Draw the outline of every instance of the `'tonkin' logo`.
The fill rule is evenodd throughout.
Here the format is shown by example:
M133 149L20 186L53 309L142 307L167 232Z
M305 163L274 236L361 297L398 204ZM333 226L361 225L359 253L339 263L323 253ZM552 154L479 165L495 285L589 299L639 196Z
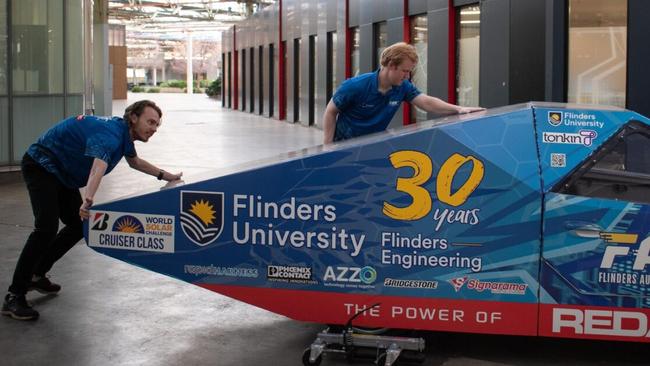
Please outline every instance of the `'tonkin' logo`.
M577 133L549 132L543 132L542 137L542 143L562 144L566 144L583 145L587 147L591 146L594 140L598 135L596 131L590 130L581 130Z

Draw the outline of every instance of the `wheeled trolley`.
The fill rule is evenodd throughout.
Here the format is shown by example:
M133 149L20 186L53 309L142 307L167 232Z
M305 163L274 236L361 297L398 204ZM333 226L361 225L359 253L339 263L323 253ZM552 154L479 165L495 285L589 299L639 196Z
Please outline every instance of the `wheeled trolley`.
M423 338L388 336L355 332L354 328L347 328L338 333L328 328L317 334L316 340L304 352L302 358L303 366L316 366L320 364L324 353L334 353L343 354L350 358L374 358L375 365L386 366L391 366L404 354L411 361L424 362L424 354L425 342Z

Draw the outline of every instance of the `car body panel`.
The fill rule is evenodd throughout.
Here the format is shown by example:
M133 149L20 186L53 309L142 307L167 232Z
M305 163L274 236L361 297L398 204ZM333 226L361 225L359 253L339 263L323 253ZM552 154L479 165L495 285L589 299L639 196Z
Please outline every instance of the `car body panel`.
M96 251L299 320L341 325L358 312L355 325L502 334L572 336L552 330L555 304L607 307L643 307L643 301L613 301L605 291L628 291L593 282L595 267L585 271L582 263L594 264L603 254L603 239L592 231L617 225L644 210L633 203L580 197L552 191L562 179L571 174L599 146L631 119L647 122L644 118L626 110L593 110L569 106L530 103L433 121L340 143L288 154L280 157L216 172L212 177L95 206L86 227L88 245ZM602 125L588 144L548 143L549 138L573 138L585 124L555 125L548 123L551 113L592 113ZM559 168L557 155L551 168L551 154L563 154L565 165Z

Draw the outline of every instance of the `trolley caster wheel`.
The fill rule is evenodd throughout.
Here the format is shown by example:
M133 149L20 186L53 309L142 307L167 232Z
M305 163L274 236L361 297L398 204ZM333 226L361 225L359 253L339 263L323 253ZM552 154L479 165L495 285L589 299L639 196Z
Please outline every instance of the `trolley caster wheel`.
M304 366L319 366L322 360L322 354L317 357L313 362L310 359L311 347L307 347L303 353L302 358L302 362Z
M375 365L380 366L384 366L386 361L387 355L386 353L381 353L377 358L375 362Z
M386 366L387 354L386 352L382 352L377 358L375 362L375 365L380 366ZM395 360L394 360L392 364L390 365L394 366L398 364L399 360L399 358Z

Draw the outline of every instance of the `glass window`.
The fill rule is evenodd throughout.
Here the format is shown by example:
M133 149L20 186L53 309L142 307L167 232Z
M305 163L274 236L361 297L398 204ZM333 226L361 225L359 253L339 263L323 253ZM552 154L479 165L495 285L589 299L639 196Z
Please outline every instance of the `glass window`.
M241 64L239 68L241 71L241 83L238 85L241 89L241 105L240 107L242 111L246 111L246 83L247 77L246 79L247 74L246 63L246 49L241 49Z
M632 121L607 141L570 176L555 187L553 191L581 196L611 199L618 199L636 202L650 203L650 127L640 122Z
M294 122L300 121L300 106L301 100L302 80L300 72L300 56L301 38L295 38L294 41L294 59L293 57L294 74Z
M258 110L259 114L263 114L264 110L264 71L263 67L264 61L263 63L264 57L264 46L259 46L258 49L258 106Z
M7 27L7 23L8 15L6 11L7 7L7 3L6 0L0 0L0 95L7 94ZM0 115L0 120L2 117Z
M459 17L458 27L457 54L457 77L456 90L457 104L463 106L479 106L479 65L480 25L480 7L477 5L463 6L458 9Z
M351 52L351 77L358 76L360 71L360 34L359 27L352 27L351 30L352 47Z
M428 31L427 14L412 16L411 21L410 39L417 52L419 60L412 74L411 81L422 93L427 94L427 53ZM427 113L413 106L414 113L412 113L412 117L417 122L427 120Z
M63 93L63 18L62 14L63 0L22 0L12 2L12 71L13 89L16 93L22 94Z
M83 93L83 59L83 22L78 20L83 18L82 7L82 0L67 0L66 19L66 44L67 48L66 52L67 60L67 93Z
M337 87L337 74L336 76L337 68L337 33L334 31L328 33L328 44L327 46L330 51L330 59L328 64L329 68L328 72L330 85L327 87L328 93L326 103L327 103L333 94Z
M250 62L249 63L250 67L249 78L249 99L250 97L249 110L250 112L254 112L255 104L255 75L254 71L255 69L254 65L255 61L254 53L254 49L255 48L251 47L249 53Z
M387 41L387 22L378 22L380 23L375 23L374 28L374 36L375 48L376 50L374 59L373 66L376 71L380 66L381 54L386 47L388 46Z
M569 0L569 7L568 78L568 102L591 104L603 104L624 107L626 96L627 12L627 0Z
M319 62L317 49L318 39L318 35L311 35L310 40L310 79L312 80L310 84L311 92L313 96L310 101L310 124L313 122L313 116L311 116L313 113L313 107L316 99L318 101L318 91L319 87L318 80L318 64Z
M278 103L279 111L279 119L287 118L287 87L288 89L287 80L287 67L289 59L289 56L287 48L287 41L281 41L281 55L279 54L279 58L282 57L283 61L282 65L278 65L280 70L279 72L283 77L279 81L279 99Z
M227 94L227 104L228 108L232 108L232 83L231 81L233 68L232 70L232 53L228 51L227 58L227 69L226 80Z
M276 75L277 53L275 50L275 46L272 42L269 46L269 71L268 69L269 76L268 95L269 117L273 117L275 109L276 104L275 95L275 81Z

